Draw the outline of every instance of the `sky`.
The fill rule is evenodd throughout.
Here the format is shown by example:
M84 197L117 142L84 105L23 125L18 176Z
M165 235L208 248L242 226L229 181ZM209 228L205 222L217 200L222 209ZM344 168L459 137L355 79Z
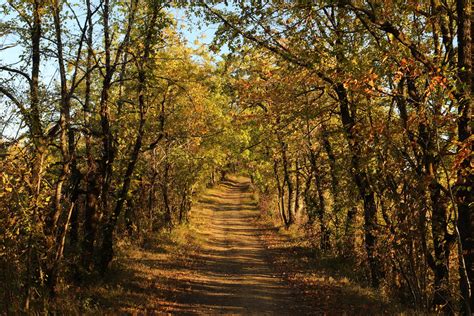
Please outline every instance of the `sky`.
M217 29L217 24L207 24L192 14L187 13L185 8L173 8L169 10L176 20L179 31L186 40L189 46L193 48L197 48L203 45L209 45L212 41ZM19 46L3 50L1 48L15 42L17 39L11 36L5 36L0 32L0 65L15 67L22 66L17 63L22 52L23 48ZM18 122L8 126L4 123L10 116L13 109L6 104L0 97L0 133L10 137L14 137L18 130ZM44 82L54 82L50 78L57 78L57 66L53 60L41 66L41 76ZM1 7L7 3L6 0L0 0L0 27L2 23L6 22L17 17L12 13L6 14L2 11ZM7 73L0 71L0 78L9 78ZM227 47L221 49L221 53L227 53ZM212 54L216 61L220 59L218 55ZM10 81L8 84L15 88L15 84ZM65 30L69 26L66 25ZM70 26L75 28L75 25Z
M217 25L213 24L211 25L207 25L202 21L196 17L190 14L186 14L186 10L181 8L174 8L170 10L173 15L177 21L178 27L180 31L187 40L189 45L195 47L195 42L198 41L202 44L209 45L213 38L217 29Z
M187 41L189 46L196 48L203 44L208 46L212 41L218 26L215 24L208 25L203 21L192 14L187 13L185 8L172 8L169 10L176 20L178 28L180 32ZM4 51L0 50L0 65L8 65L13 64L18 61L18 57L22 50L22 47L16 47ZM3 36L0 32L0 48L16 40L8 36ZM4 15L0 9L0 23L10 20L9 15ZM50 75L50 70L42 68L42 73L46 76ZM6 0L0 0L0 6L6 3ZM224 53L228 50L224 47L222 52Z

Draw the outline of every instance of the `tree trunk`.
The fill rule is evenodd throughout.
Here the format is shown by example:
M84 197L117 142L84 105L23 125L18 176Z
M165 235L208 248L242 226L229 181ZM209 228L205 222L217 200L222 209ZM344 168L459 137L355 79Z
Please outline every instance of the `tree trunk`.
M295 217L298 216L299 211L300 207L301 186L300 174L299 169L298 159L296 159L295 162L295 189L294 208L294 213Z
M87 23L87 49L85 87L85 97L83 107L84 125L88 128L85 133L85 140L86 170L85 174L86 192L86 197L84 215L82 251L81 255L82 266L87 270L89 270L93 261L94 249L94 245L96 236L98 217L97 219L98 198L100 191L97 179L98 170L95 158L93 154L92 145L92 131L90 128L91 124L90 120L91 116L91 90L92 80L91 75L93 52L92 44L93 38L93 29L91 4L90 0L86 0L88 25Z
M462 295L465 303L463 307L463 312L468 315L474 311L474 209L472 206L474 202L474 195L471 190L474 186L474 174L471 168L471 155L463 153L472 153L474 148L474 143L468 138L472 137L472 95L474 94L473 73L473 67L472 62L474 51L474 46L472 42L474 23L472 16L473 5L472 0L457 0L458 30L458 76L459 80L458 89L458 140L460 143L458 150L458 154L463 157L459 163L455 188L455 192L458 211L458 220L457 224L459 232L462 250L462 257L460 261L460 286Z
M432 230L434 250L434 294L433 305L440 306L446 312L450 312L449 305L450 305L449 298L449 257L450 253L449 236L447 229L447 214L446 210L447 202L442 196L440 186L435 180L430 185L430 195L433 207L432 216Z
M278 196L279 213L285 227L288 226L288 219L286 215L285 209L284 192L284 183L281 183L278 171L278 161L279 160L275 159L274 160L273 168L277 186Z
M152 177L151 177L149 193L148 198L148 205L149 219L148 217L149 225L149 232L152 232L154 228L154 219L155 199L155 195L156 179L158 174L154 167L152 167L153 171L152 172ZM154 163L154 159L153 157L153 161Z
M321 172L317 165L316 156L313 151L311 154L311 161L315 179L315 186L317 191L319 203L318 212L318 216L320 227L320 248L323 250L330 250L329 236L330 238L330 232L326 224L325 214L326 212L326 201L324 196L324 192L322 184L322 179Z
M306 213L308 217L308 224L312 225L314 223L315 217L315 206L316 204L311 194L310 193L311 185L313 177L313 173L309 171L309 175L307 177L305 182L304 197L306 212Z
M421 171L418 171L429 184L428 191L432 209L432 218L431 220L434 251L434 259L431 265L434 272L434 291L433 306L441 306L442 312L448 312L451 310L449 294L449 261L450 247L449 243L451 239L448 233L447 213L448 207L447 195L441 192L446 191L438 179L438 167L440 163L439 153L436 153L435 140L438 136L432 126L423 121L418 124L418 135L416 141L421 150L414 149L418 154L418 158L421 162ZM423 107L422 100L417 91L415 83L412 78L407 78L407 84L408 92L416 110L422 113ZM404 122L404 126L407 126L407 122ZM413 139L413 135L408 136Z
M309 131L307 134L307 139L309 155L308 154L310 163L312 175L314 176L314 182L318 197L319 203L317 213L319 221L320 229L320 249L324 250L328 250L330 248L329 239L330 233L325 221L326 203L323 186L322 179L321 171L318 165L318 159L319 153L316 153L313 149L313 145Z
M139 126L133 149L129 159L123 182L121 192L120 190L115 208L108 220L105 226L99 268L102 273L106 270L113 257L113 234L118 219L123 209L127 197L135 167L139 157L145 131L146 111L145 97L147 78L147 65L153 42L153 37L155 33L155 28L158 12L158 8L155 4L145 37L145 44L142 57L137 66L139 70L138 73L138 100L140 112Z
M294 223L293 200L293 185L289 169L289 163L287 155L287 144L280 140L281 149L282 153L282 162L284 174L284 178L283 185L286 184L287 188L287 220L285 223L286 229Z
M351 154L351 171L353 178L363 202L364 212L364 224L365 246L367 254L369 267L371 275L371 283L373 287L378 287L382 276L381 264L376 251L377 239L376 235L377 219L377 210L375 200L375 194L368 184L368 176L362 168L360 161L361 154L360 145L354 130L355 120L351 114L349 108L349 102L346 89L341 82L334 87L337 94L340 108L340 115L343 127L348 141Z
M133 220L134 208L133 197L132 199L131 197L126 199L126 205L124 217L125 222L125 226L128 236L132 236L134 229Z
M164 217L164 225L171 230L172 224L172 214L170 206L169 197L168 187L169 175L169 168L170 168L169 164L166 160L165 162L163 175L163 179L161 187L162 187L162 193Z
M30 102L30 111L26 115L25 119L29 124L29 128L32 140L35 148L33 156L31 173L31 188L33 199L33 214L32 219L36 220L41 209L38 205L41 188L45 159L47 152L47 141L43 133L40 115L39 83L39 79L41 58L40 45L42 34L42 13L44 9L43 1L35 0L33 3L33 21L31 29L31 44L32 48L31 63ZM24 286L24 306L26 311L29 311L33 283L39 278L35 276L39 264L36 259L36 248L31 244L31 240L33 232L30 232L27 255L26 279Z
M63 54L62 33L60 14L60 5L56 0L51 7L53 14L54 27L55 31L58 65L60 80L60 93L61 97L60 108L59 126L60 130L59 145L62 157L62 167L56 186L55 195L55 199L52 212L49 222L49 230L54 231L62 211L62 207L61 203L63 191L63 187L70 173L70 164L71 162L69 149L71 148L68 143L69 139L68 134L70 130L70 98L67 85L67 80Z
M47 274L47 278L48 290L53 298L55 295L55 289L59 272L60 261L62 258L62 252L64 248L64 242L73 209L75 204L71 203L66 224L61 233L58 224L63 208L63 188L70 174L71 168L71 154L70 149L74 150L73 144L69 144L70 136L70 94L68 90L65 63L63 53L62 32L60 16L60 5L56 0L50 8L53 13L53 21L55 33L59 74L60 78L60 94L61 96L59 126L60 130L59 145L62 157L62 167L56 184L54 204L51 212L48 217L47 224L47 240L49 244L49 249L61 249L48 255Z
M329 133L324 123L320 126L322 127L321 136L324 149L328 157L328 161L330 170L331 186L331 193L333 201L332 207L335 218L335 229L336 239L339 239L338 230L339 232L339 218L341 214L341 203L339 200L339 182L337 173L336 162L336 158L333 151L332 146L329 140Z
M100 166L101 202L102 212L106 213L108 209L108 197L113 169L113 162L115 158L115 150L113 142L113 136L110 124L109 93L112 83L112 79L114 72L114 68L112 64L111 54L112 54L109 18L110 5L109 0L104 0L102 16L104 40L104 48L105 58L104 71L99 108L101 130L102 142L102 154Z

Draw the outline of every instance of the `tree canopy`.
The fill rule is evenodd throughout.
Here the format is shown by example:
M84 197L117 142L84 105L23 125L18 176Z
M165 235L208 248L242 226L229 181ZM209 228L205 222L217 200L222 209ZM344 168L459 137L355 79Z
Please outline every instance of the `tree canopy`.
M353 257L365 272L367 283L424 310L470 314L474 308L474 232L472 150L473 39L472 0L391 1L371 0L259 1L218 1L100 0L6 0L1 3L0 34L0 202L0 293L19 297L14 308L26 310L44 298L55 298L59 281L78 283L90 274L105 274L113 259L117 241L125 237L137 242L150 234L184 224L201 191L233 172L250 176L261 210L270 214L285 227L305 226L316 250L342 258ZM178 10L217 28L211 45L189 45L174 15Z

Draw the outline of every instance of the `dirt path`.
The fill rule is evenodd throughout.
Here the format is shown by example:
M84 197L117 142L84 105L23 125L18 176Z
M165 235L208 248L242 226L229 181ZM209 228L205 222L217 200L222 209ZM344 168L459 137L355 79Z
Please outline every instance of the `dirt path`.
M311 245L303 245L296 239L287 238L274 227L264 221L257 222L259 212L252 197L247 178L233 178L208 191L193 208L190 226L178 227L171 232L165 231L149 240L145 241L142 247L131 246L118 248L121 252L114 264L112 270L102 284L93 286L78 294L83 305L77 314L186 315L362 315L396 314L395 305L386 303L375 291L361 286L347 277L352 274L348 267L337 260L315 254Z
M269 232L256 224L256 219L259 213L252 198L248 180L243 177L224 182L215 188L209 190L193 208L191 216L192 226L174 230L171 235L166 231L156 239L147 241L142 249L132 246L124 249L103 284L89 289L82 295L83 307L81 312L96 314L173 315L302 315L313 314L304 310L299 297L291 288L287 282L281 280L269 265L270 251L263 246L260 237Z
M295 296L285 283L275 276L266 259L266 250L262 245L259 239L260 229L254 224L254 220L258 213L249 191L249 183L240 179L236 181L226 181L220 185L219 190L211 191L202 199L201 206L209 211L193 215L206 216L200 220L207 224L203 232L205 239L201 251L195 257L196 264L192 272L192 277L185 281L188 287L187 291L181 292L176 297L176 304L183 307L180 312L190 311L200 314L215 314L276 315L295 314L299 312L296 308Z

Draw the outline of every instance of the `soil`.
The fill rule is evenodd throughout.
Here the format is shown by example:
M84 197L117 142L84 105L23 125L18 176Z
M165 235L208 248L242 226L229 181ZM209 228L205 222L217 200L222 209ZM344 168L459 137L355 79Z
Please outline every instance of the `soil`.
M297 303L298 296L288 284L277 276L270 266L267 250L262 244L259 237L264 231L254 223L258 212L249 189L249 183L241 180L236 182L228 180L221 183L218 193L210 193L203 197L202 207L212 211L205 220L208 224L201 233L205 235L205 241L199 253L195 255L194 259L197 264L189 274L190 278L181 280L186 283L188 290L179 293L176 297L177 304L182 307L178 312L190 312L200 314L232 314L255 315L292 315L304 313L303 306Z

